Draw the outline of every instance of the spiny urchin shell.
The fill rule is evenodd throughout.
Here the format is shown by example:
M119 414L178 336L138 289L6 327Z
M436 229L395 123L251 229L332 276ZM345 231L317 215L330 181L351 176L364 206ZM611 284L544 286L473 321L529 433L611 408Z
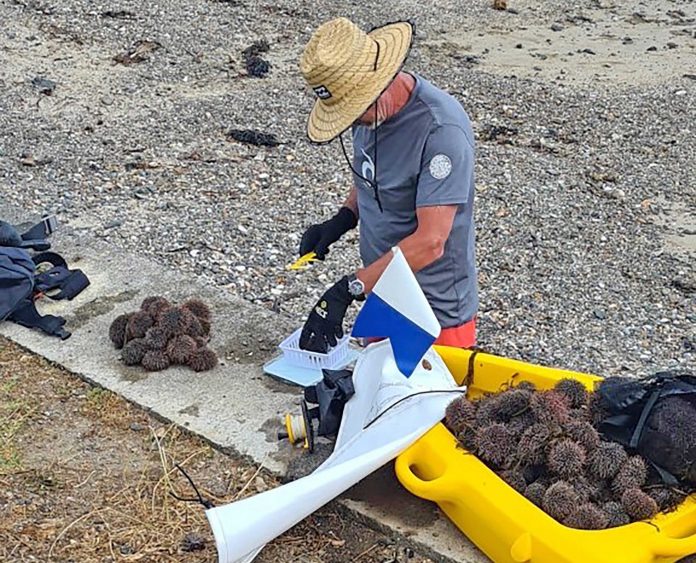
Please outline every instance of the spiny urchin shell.
M624 491L621 497L621 503L626 513L634 520L644 520L652 518L658 511L658 507L655 500L638 488L629 488Z
M564 478L569 478L581 474L586 460L586 452L578 443L566 438L555 441L551 446L548 453L547 462L550 470Z
M477 408L476 417L476 425L479 427L487 426L495 422L496 422L495 415L496 406L494 400L494 395L487 395L477 400L475 404Z
M663 512L669 512L678 506L684 499L685 494L666 487L660 487L646 491L656 502L660 511Z
M199 323L202 329L203 336L207 337L208 336L210 335L211 329L211 321L208 319L198 318Z
M564 524L570 527L578 529L595 530L603 529L607 527L609 519L606 513L593 503L585 503L573 510L569 516L565 519Z
M123 314L116 317L112 322L109 328L109 338L117 349L121 349L124 345L126 340L126 330L131 314Z
M532 392L533 392L537 391L536 386L533 382L529 381L522 381L518 384L517 384L515 388Z
M162 329L157 326L152 326L146 333L145 337L145 341L149 349L157 350L161 350L165 348L169 339L167 333Z
M209 341L209 339L205 337L193 337L196 344L198 348L202 348L206 347Z
M477 439L477 430L472 426L465 426L460 432L455 435L460 445L465 449L470 452L475 452L478 444Z
M188 318L186 333L189 336L194 337L203 337L205 333L199 318L192 314Z
M200 322L198 318L188 309L183 307L179 307L183 317L183 320L186 325L185 331L188 332L192 323L196 323Z
M536 419L531 410L526 410L521 414L513 417L507 424L509 430L517 436L521 436L526 430L536 423Z
M151 304L152 304L163 298L159 296L149 296L144 299L141 303L140 309L147 312Z
M514 417L520 415L528 409L530 400L532 393L523 389L510 389L499 394L491 399L492 416L496 422L508 422Z
M561 522L571 514L578 504L578 496L574 489L569 483L562 481L558 481L550 486L547 490L542 501L542 506L545 512L558 521Z
M144 338L147 331L154 324L154 320L149 313L143 311L139 311L132 314L128 320L127 329L128 340L138 338Z
M628 459L628 455L625 450L620 444L613 442L602 442L591 454L588 461L589 469L593 474L601 479L609 479L614 477L618 472L622 464Z
M148 371L160 371L169 367L170 363L168 358L164 351L160 350L149 350L144 356L141 363L144 369Z
M570 404L570 408L576 409L586 405L588 398L588 394L587 390L583 384L577 380L569 378L565 378L560 380L555 386L554 389L567 397Z
M133 339L124 345L121 354L122 361L127 365L131 366L140 364L147 351L147 346L144 339Z
M563 394L554 390L535 393L530 401L530 406L536 417L539 422L549 424L565 424L569 419L569 412L570 410L568 398Z
M445 424L450 431L456 436L472 425L475 421L476 411L476 407L465 396L461 396L452 401L446 408L445 417Z
M193 315L188 310L177 307L171 307L161 313L158 319L158 326L164 330L168 334L173 336L185 334L189 325L190 319Z
M524 496L534 504L540 507L544 506L543 505L543 500L546 493L547 489L546 485L541 481L536 481L527 486L524 492Z
M668 507L670 503L672 495L670 490L664 486L659 488L653 489L646 491L649 496L654 499L658 507L661 511Z
M151 296L146 298L145 298L141 304L141 310L149 313L153 318L157 318L160 313L165 309L171 306L170 302L166 298L159 296Z
M581 502L588 502L601 500L601 487L596 483L582 476L576 475L572 482L573 487L576 491Z
M162 302L157 302L151 305L149 309L150 313L157 322L162 313L170 309L173 306L167 301L160 301Z
M610 413L600 393L595 392L590 394L588 402L588 414L591 423L596 426L610 414Z
M216 354L208 348L200 348L192 355L188 363L188 364L194 371L198 372L210 370L216 366L218 361Z
M197 318L201 319L210 320L211 316L211 312L209 308L202 300L198 299L188 299L183 305L183 307L189 309Z
M603 503L602 508L608 518L607 527L615 527L625 525L630 523L630 518L626 513L621 503L613 501Z
M570 409L569 414L571 421L580 422L589 422L589 416L587 408L580 408L578 409Z
M639 456L633 456L624 462L621 466L612 483L612 489L616 495L621 495L628 489L642 487L645 483L647 476L647 468L643 459Z
M168 344L166 353L172 363L177 364L186 365L194 354L196 353L198 347L195 340L191 337L186 335L181 335L171 339Z
M516 446L514 436L507 428L506 426L500 423L494 423L480 429L477 435L477 453L484 461L499 466L505 466L513 461Z
M594 451L599 445L600 441L600 437L598 433L591 424L583 421L573 420L564 425L563 431L573 440L582 446L587 453Z
M547 446L551 437L551 433L546 425L538 423L533 425L524 431L517 444L517 453L518 459L524 463L533 464L540 464L544 462Z
M519 470L512 469L510 470L502 471L499 476L509 485L518 492L524 494L527 487L527 483L523 475Z

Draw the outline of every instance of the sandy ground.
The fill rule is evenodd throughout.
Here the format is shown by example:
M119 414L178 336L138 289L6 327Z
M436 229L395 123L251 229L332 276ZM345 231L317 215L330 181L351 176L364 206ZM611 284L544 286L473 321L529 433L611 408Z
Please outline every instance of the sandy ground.
M623 2L566 3L564 12L551 23L539 24L535 14L544 10L543 2L509 2L509 7L529 13L523 25L513 16L490 24L476 34L470 30L446 32L427 39L427 45L448 48L459 58L473 57L486 71L503 75L538 79L583 87L606 84L654 85L667 82L694 70L693 59L696 55L694 36L693 7L683 2L643 2L634 0Z

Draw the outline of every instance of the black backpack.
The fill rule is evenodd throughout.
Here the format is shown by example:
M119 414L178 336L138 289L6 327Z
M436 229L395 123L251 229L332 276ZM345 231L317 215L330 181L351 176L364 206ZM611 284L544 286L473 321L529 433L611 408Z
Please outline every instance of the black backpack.
M36 236L50 234L56 223L45 219L20 236L16 229L7 223L0 221L0 321L8 320L29 328L37 328L48 334L65 340L72 334L63 328L66 322L63 317L51 315L39 315L34 301L45 294L52 299L71 299L78 295L89 285L89 280L81 270L69 270L66 262L59 254L52 252L42 252L32 256L27 249L31 248L44 250L51 247L49 242Z
M21 302L31 296L34 288L34 277L35 265L26 249L0 246L0 320L4 320L10 316Z

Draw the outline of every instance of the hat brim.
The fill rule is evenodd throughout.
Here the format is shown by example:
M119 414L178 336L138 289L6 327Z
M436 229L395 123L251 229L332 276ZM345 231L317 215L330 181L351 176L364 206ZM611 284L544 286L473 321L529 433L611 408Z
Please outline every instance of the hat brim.
M387 88L401 69L409 53L413 37L413 27L411 23L403 21L384 25L371 31L368 35L379 42L380 48L378 68L363 80L357 83L352 93L340 100L329 105L320 99L316 101L310 113L307 124L307 135L312 142L319 144L330 142L350 127L377 99Z

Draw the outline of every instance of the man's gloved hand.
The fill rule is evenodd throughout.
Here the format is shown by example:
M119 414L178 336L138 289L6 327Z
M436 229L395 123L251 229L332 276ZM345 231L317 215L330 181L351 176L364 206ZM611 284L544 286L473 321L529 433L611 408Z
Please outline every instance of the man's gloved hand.
M347 275L325 292L313 308L301 332L299 344L300 348L315 352L326 353L330 347L336 346L339 339L343 337L343 321L348 307L355 298L349 291L349 283Z
M308 253L314 251L319 260L324 260L329 251L329 246L338 240L344 234L357 226L357 218L354 212L347 207L343 207L332 218L322 223L313 225L308 228L303 235L300 244L300 257Z

